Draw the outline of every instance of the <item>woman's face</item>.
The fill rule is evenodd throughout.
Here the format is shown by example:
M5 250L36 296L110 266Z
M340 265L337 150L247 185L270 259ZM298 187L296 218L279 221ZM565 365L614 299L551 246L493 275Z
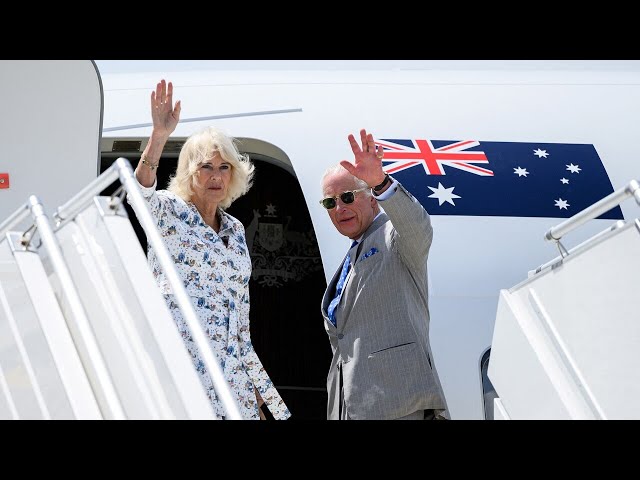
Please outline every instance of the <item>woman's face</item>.
M221 158L220 153L216 152L213 158L200 165L194 177L193 188L195 198L191 198L196 204L217 205L227 196L228 187L231 180L232 172L232 165Z

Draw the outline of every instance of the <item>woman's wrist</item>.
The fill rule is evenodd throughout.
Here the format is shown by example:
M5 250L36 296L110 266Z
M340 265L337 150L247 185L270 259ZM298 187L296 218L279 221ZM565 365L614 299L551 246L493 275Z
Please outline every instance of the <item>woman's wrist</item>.
M141 157L141 163L151 170L154 171L156 170L159 164L159 160L154 163L149 160L146 154L143 153Z
M162 149L170 137L171 133L164 131L161 132L153 128L149 139L149 143Z

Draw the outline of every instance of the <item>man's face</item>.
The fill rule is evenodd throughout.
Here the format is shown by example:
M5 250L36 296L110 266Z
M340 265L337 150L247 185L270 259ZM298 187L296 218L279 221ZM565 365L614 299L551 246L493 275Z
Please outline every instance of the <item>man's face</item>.
M343 192L356 190L360 188L355 182L354 178L347 172L328 175L323 182L323 198L328 197L336 197L336 206L327 211L336 229L343 235L353 239L359 238L367 229L371 224L377 212L377 201L366 191L360 191L356 193L353 203L345 204L340 196Z

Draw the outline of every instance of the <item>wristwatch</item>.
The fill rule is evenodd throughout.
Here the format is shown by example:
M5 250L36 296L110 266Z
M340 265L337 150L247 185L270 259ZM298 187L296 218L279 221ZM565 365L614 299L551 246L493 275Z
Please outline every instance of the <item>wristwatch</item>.
M383 181L378 185L374 186L373 189L376 193L377 192L383 189L390 181L390 177L388 173L385 173L385 177Z

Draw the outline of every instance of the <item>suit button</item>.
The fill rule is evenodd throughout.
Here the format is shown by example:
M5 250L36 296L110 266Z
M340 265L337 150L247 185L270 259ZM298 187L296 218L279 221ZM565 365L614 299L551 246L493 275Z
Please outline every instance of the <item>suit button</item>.
M338 335L338 339L342 339L344 336L345 335L341 333L339 334Z

